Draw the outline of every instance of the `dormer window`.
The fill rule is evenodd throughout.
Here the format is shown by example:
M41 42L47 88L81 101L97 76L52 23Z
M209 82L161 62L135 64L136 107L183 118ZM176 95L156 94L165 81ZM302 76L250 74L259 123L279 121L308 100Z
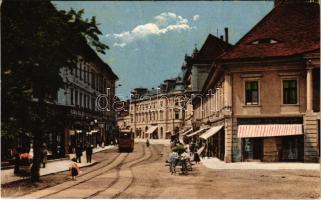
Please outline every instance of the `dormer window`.
M263 39L259 39L252 42L250 43L255 45L260 44L273 44L278 43L278 41L270 38L267 38Z

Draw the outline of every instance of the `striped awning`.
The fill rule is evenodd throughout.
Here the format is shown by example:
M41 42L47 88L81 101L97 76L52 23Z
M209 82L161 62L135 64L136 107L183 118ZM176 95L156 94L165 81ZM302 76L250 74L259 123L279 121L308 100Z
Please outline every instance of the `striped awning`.
M238 128L238 137L240 138L261 137L269 137L282 136L301 135L303 134L302 125L303 124L268 124L264 125L239 125Z
M206 140L221 130L224 126L222 125L218 126L216 126L212 127L200 136L201 139L202 137L202 139Z
M188 135L187 136L187 137L191 137L195 135L199 134L209 129L207 128L203 128L199 129L199 130L192 133Z
M191 128L189 129L182 133L184 134L182 134L183 136L189 134L194 130Z
M156 126L153 126L149 127L149 128L146 133L149 134L153 133L158 127Z

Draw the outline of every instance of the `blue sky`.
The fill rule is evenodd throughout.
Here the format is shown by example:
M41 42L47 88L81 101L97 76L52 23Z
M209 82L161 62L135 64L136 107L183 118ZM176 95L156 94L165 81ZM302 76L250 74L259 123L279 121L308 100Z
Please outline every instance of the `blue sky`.
M104 42L111 47L105 55L100 54L100 57L111 66L113 70L119 77L117 84L122 84L116 88L116 93L124 97L129 96L131 89L138 87L146 87L148 88L157 87L164 79L176 77L179 73L186 53L190 54L195 46L201 47L209 33L216 35L224 35L224 27L229 27L229 37L230 43L234 44L273 8L273 1L198 1L178 2L150 1L140 2L94 1L90 2L82 1L59 1L54 3L58 9L67 10L73 8L77 10L84 9L86 17L96 16L96 20L100 25L99 27L103 34L100 38Z

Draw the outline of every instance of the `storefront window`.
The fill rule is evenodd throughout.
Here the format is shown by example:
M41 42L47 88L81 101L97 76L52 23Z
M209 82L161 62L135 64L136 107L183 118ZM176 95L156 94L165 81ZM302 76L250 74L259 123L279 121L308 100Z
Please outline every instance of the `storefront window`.
M258 81L246 81L245 84L245 89L246 89L245 93L246 97L245 102L247 105L257 105L259 101Z
M243 158L246 160L262 160L263 148L263 143L262 138L244 138L243 143Z
M70 92L70 94L71 96L70 95L71 105L74 105L74 91L71 87Z
M283 104L297 104L297 80L283 80Z
M298 161L303 160L303 136L291 136L287 137L283 137L282 140L282 160L285 161Z

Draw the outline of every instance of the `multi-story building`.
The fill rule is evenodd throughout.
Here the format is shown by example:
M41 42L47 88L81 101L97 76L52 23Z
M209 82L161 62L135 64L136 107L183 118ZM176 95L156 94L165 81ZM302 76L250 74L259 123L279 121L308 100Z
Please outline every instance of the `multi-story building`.
M222 35L220 39L210 34L201 48L199 52L194 50L194 54L190 57L187 57L186 62L186 67L187 69L184 77L185 83L186 92L189 93L193 103L193 114L192 123L194 132L186 135L189 139L195 142L199 135L206 131L208 126L210 125L209 122L213 115L217 115L222 109L222 93L223 87L222 83L218 88L210 91L211 95L206 92L202 90L207 83L207 78L212 71L211 70L216 59L224 53L228 51L232 46L228 42L228 30L229 29L225 28L225 42ZM216 134L215 138L210 138L211 141L215 139L222 134ZM208 110L210 112L205 112ZM210 144L212 143L208 142Z
M200 105L204 109L194 110L196 119L210 125L209 129L202 134L199 138L206 141L209 137L219 136L208 148L215 149L216 156L228 162L257 160L266 161L295 161L314 162L319 161L320 153L320 66L320 27L319 4L308 1L278 1L273 10L269 13L258 23L229 51L220 57L212 68L203 88L203 93L207 92L209 97Z
M155 138L170 139L171 135L178 134L184 130L184 120L186 107L186 98L184 95L184 91L181 77L176 77L178 78L165 80L163 84L161 84L160 88L149 90L142 88L138 88L133 91L133 97L130 102L129 114L130 122L130 129L135 132L135 136L141 138Z
M65 117L65 122L60 126L60 131L64 132L63 136L49 134L49 146L52 140L53 141L64 147L66 151L70 151L76 144L84 145L88 143L96 145L103 142L108 144L108 134L111 134L116 125L115 113L109 106L107 111L107 105L111 105L113 97L115 96L115 82L118 78L107 63L103 62L99 56L85 43L84 47L79 56L79 60L76 68L72 70L64 68L61 69L61 75L66 86L58 91L56 106L63 113L63 117ZM65 130L61 130L62 126Z

